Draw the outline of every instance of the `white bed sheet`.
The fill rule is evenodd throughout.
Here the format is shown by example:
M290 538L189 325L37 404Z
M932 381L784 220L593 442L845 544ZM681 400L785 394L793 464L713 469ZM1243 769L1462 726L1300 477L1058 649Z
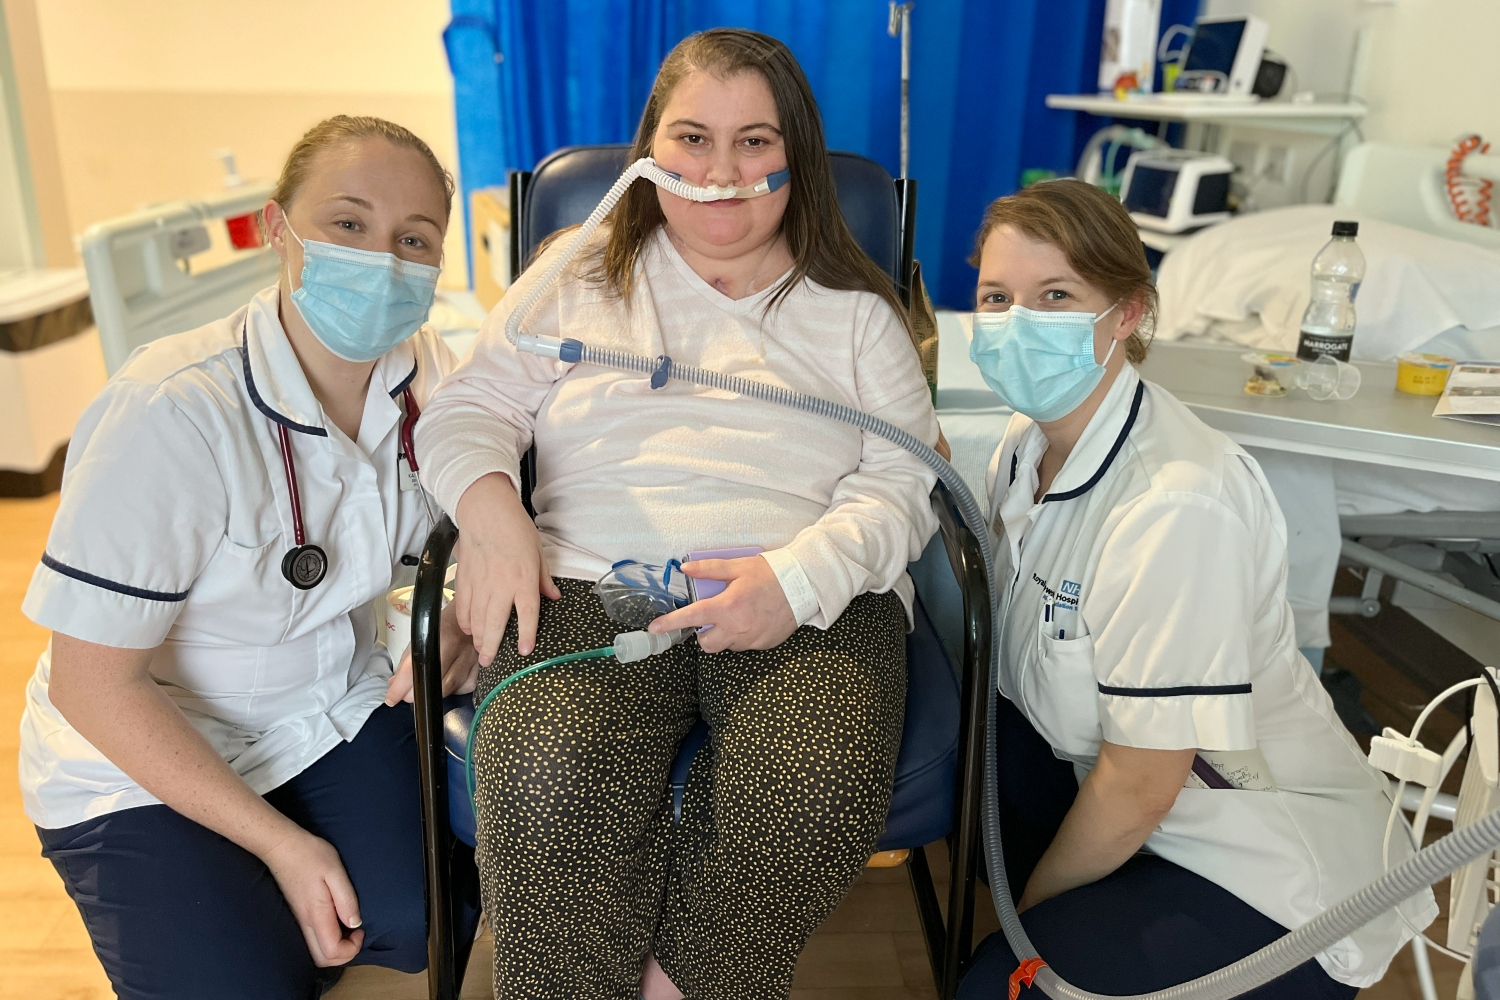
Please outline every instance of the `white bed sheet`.
M1386 222L1351 206L1301 205L1248 214L1199 232L1165 256L1157 277L1162 309L1157 333L1163 340L1205 334L1256 349L1294 351L1301 317L1309 298L1311 264L1337 218L1360 221L1358 242L1367 260L1366 276L1357 298L1358 323L1353 349L1356 360L1392 360L1405 351L1426 350L1469 359L1500 358L1500 252Z

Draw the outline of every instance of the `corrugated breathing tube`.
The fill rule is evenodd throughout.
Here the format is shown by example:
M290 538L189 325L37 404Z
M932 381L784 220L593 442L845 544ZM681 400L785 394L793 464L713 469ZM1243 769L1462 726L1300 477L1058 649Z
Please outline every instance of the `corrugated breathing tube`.
M960 514L980 545L992 607L993 638L989 680L983 813L985 854L993 899L1008 944L1023 965L1039 957L1017 916L1008 884L1001 841L997 782L995 774L997 706L1001 642L993 552L983 511L962 477L932 448L903 429L844 404L739 377L677 364L665 356L656 358L589 346L580 342L521 334L520 328L541 297L548 292L635 180L643 177L680 196L701 202L741 196L692 186L643 157L626 170L544 274L507 318L506 336L519 350L552 358L650 376L654 389L675 379L787 407L851 425L902 447L932 469L955 498ZM1131 996L1128 1000L1228 1000L1281 976L1454 870L1500 846L1500 813L1499 809L1437 841L1379 879L1297 929L1239 961L1200 978L1156 992ZM1071 985L1044 964L1031 963L1032 983L1057 1000L1118 1000Z

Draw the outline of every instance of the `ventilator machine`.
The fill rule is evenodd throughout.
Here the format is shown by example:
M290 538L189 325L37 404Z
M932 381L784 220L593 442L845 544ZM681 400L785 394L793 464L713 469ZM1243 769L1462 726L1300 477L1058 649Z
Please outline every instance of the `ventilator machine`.
M653 390L676 380L788 407L857 427L906 449L931 469L953 494L964 521L981 547L992 607L998 592L989 533L980 505L960 475L928 445L898 426L843 404L735 376L675 363L668 355L649 357L585 344L579 340L530 335L521 330L534 307L548 293L635 180L644 178L678 197L697 202L764 196L789 182L790 172L784 169L746 187L703 187L691 184L645 157L630 165L508 317L505 336L520 352L648 376ZM1451 872L1485 867L1500 841L1500 795L1472 810L1473 821L1465 824L1461 814L1454 831L1358 892L1254 954L1201 978L1130 1000L1228 1000L1284 974ZM1022 964L1010 982L1013 1000L1021 983L1036 986L1055 1000L1107 1000L1101 995L1073 986L1048 967L1029 940L1012 901L1001 844L997 781L993 771L996 754L996 708L1004 622L992 613L995 632L989 682L983 815L986 862L994 902L1006 939ZM596 587L604 603L636 626L657 605L668 611L687 595L685 582L674 591L672 566L656 567L618 565ZM501 681L480 704L481 713L503 689L522 677L552 665L585 658L611 656L627 661L653 655L688 637L686 630L669 634L621 633L614 646L561 656L526 667ZM1402 759L1417 752L1413 738L1391 753ZM468 755L468 777L473 792L472 736L479 728L476 714Z

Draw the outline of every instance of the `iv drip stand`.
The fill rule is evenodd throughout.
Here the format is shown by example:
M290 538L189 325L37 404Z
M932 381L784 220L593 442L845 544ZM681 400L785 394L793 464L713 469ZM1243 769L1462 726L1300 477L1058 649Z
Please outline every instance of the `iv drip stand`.
M900 179L908 178L909 152L909 93L910 71L910 18L914 0L901 3L891 0L889 10L888 35L901 38L901 104L900 127Z

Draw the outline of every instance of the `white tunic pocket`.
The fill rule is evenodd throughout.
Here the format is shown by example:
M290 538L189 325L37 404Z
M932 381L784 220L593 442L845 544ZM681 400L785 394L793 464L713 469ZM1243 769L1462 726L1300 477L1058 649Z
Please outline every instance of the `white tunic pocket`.
M1096 757L1102 732L1099 716L1098 683L1093 667L1094 651L1092 635L1063 639L1051 638L1043 626L1039 626L1037 655L1034 668L1027 673L1022 683L1022 699L1032 723L1055 750L1070 757Z

